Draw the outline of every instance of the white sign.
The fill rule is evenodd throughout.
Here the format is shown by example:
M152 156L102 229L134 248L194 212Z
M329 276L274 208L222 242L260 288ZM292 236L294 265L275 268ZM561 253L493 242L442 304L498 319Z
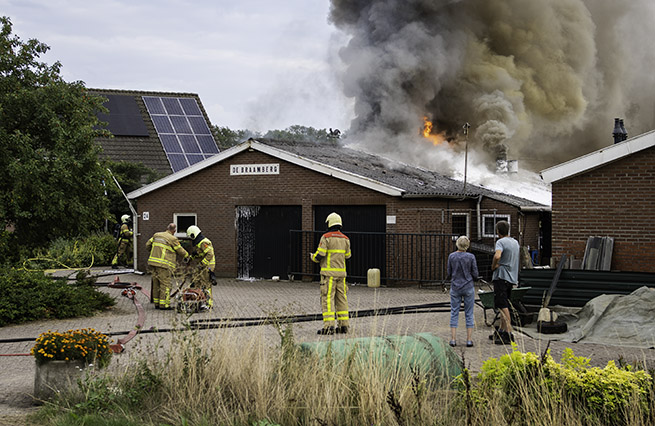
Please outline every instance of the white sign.
M386 223L389 224L396 224L396 216L394 215L389 215L387 216L386 217Z
M142 218L144 221L148 221L149 219L149 212L143 212L142 214Z
M230 165L230 175L270 175L279 174L279 163L275 164L252 164Z

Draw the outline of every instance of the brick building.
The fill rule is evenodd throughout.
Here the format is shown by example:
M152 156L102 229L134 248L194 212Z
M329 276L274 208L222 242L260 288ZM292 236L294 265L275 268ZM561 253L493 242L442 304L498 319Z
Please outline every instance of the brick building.
M325 230L325 217L334 210L343 216L344 232L352 239L353 257L349 267L350 279L363 282L368 268L380 268L383 280L390 284L407 281L429 282L442 280L447 256L454 248L453 236L467 234L474 243L473 251L482 258L493 252L495 220L509 220L512 235L523 245L537 248L550 238L539 225L549 221L549 207L528 200L463 183L429 171L402 164L332 143L287 142L264 139L252 139L130 193L127 197L136 201L138 213L138 268L145 271L147 256L143 246L150 235L163 230L170 221L178 224L179 237L184 238L186 228L194 223L212 240L217 258L217 275L232 277L308 276L317 273L309 259L309 252L314 251L321 232Z
M580 157L542 171L541 175L544 180L552 184L552 255L558 259L563 253L581 260L584 255L588 237L612 237L614 241L611 263L611 270L655 272L655 189L653 185L655 178L655 132L649 132Z

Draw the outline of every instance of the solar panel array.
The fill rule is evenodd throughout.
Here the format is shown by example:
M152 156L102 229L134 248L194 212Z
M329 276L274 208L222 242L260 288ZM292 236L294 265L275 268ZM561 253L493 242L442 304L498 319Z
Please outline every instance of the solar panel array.
M173 171L176 172L214 155L219 152L218 148L205 119L195 99L189 98L143 96L144 101L153 122Z

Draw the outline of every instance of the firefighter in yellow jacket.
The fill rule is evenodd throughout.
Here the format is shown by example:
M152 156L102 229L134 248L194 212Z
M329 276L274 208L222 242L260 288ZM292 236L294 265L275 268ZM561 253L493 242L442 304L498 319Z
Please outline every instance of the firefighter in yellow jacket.
M119 262L125 254L125 264L129 265L133 262L132 255L132 242L133 232L129 227L131 219L129 215L126 214L121 217L121 224L117 240L117 250L116 254L112 260L111 264L114 269L118 268Z
M204 310L213 308L212 288L212 284L215 283L214 273L215 267L215 257L212 243L208 238L204 237L200 229L196 226L190 226L185 233L192 239L192 244L195 249L194 257L199 260L198 268L199 270L199 287L205 290L208 298L205 306L200 308Z
M170 222L166 231L155 233L151 239L146 243L146 248L151 252L147 263L151 269L153 288L153 300L156 309L172 309L170 305L170 296L172 276L177 266L177 255L183 256L186 263L190 258L186 250L182 247L177 237L175 237L176 225Z
M348 333L349 317L347 300L346 269L346 259L351 258L350 242L347 236L341 233L342 220L339 214L332 212L326 219L328 232L322 235L317 251L311 255L311 260L316 263L320 263L321 289L321 301L323 317L323 328L318 330L318 334ZM338 326L335 329L335 319Z

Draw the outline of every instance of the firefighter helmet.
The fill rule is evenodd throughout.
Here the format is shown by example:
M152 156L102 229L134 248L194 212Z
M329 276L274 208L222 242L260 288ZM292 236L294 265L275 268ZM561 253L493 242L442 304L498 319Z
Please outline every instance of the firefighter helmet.
M201 232L201 231L197 226L193 225L189 227L186 232L189 237L193 239L195 239Z
M333 212L327 216L326 221L328 228L330 228L333 226L337 225L342 226L342 220L340 215L335 212Z
M130 219L131 219L129 215L125 214L126 215L121 216L121 221L122 223L126 223L130 221Z

